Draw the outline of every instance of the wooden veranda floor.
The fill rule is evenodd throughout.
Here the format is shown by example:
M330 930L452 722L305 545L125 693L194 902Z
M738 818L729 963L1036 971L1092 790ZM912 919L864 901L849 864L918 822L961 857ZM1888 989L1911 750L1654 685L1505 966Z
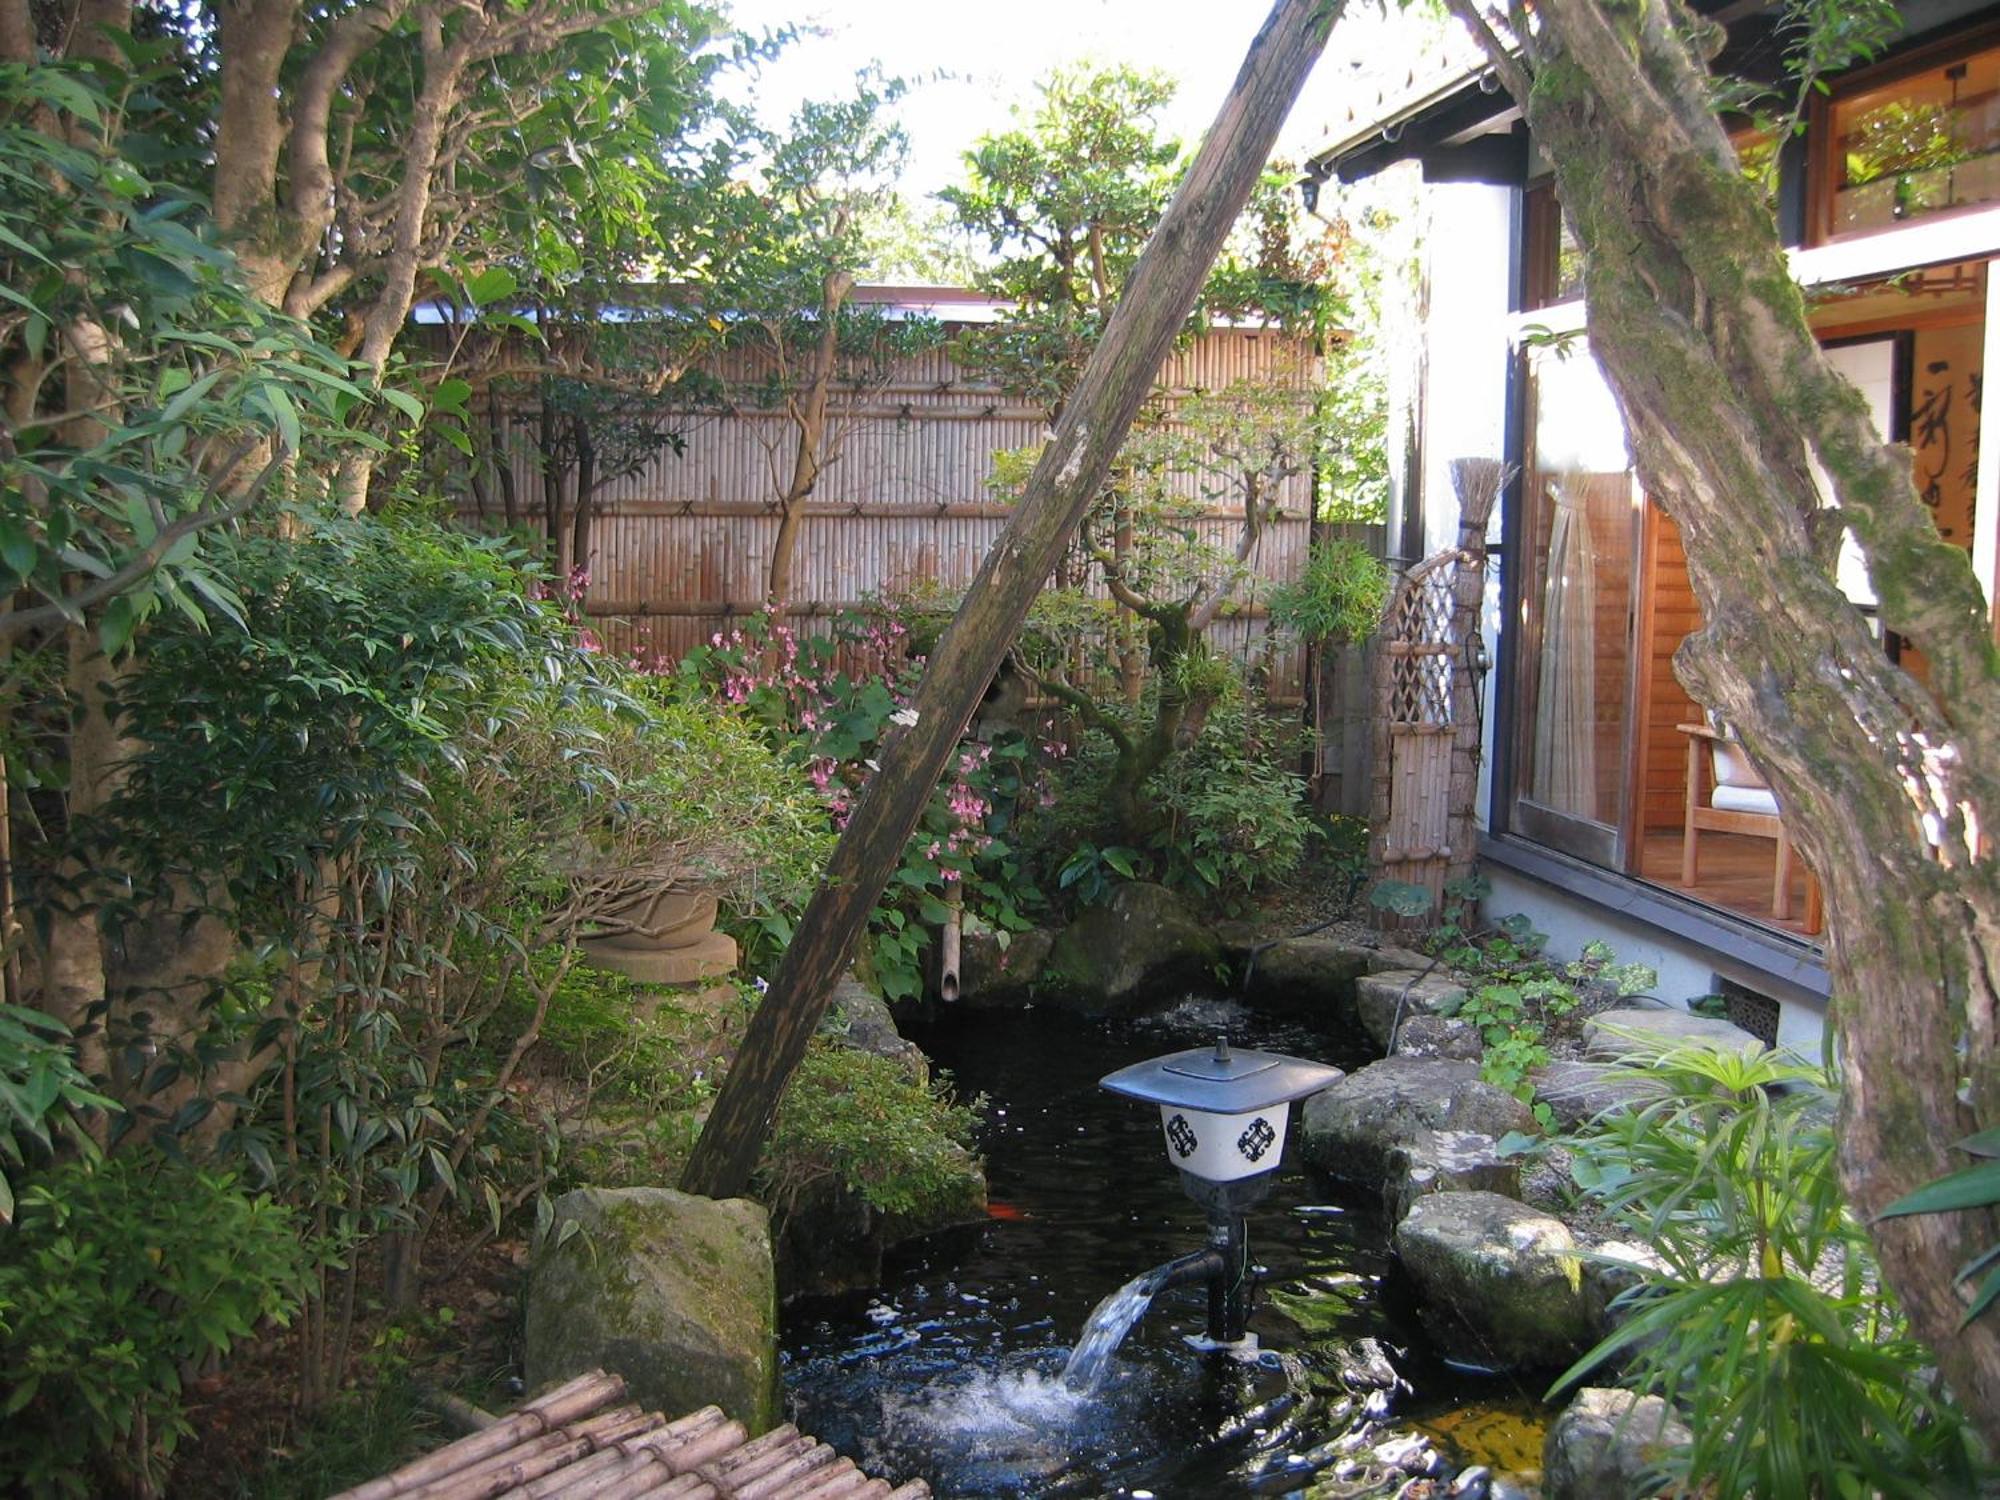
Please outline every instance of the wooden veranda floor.
M337 1495L332 1500L617 1500L929 1500L930 1491L920 1480L900 1485L869 1477L838 1452L786 1424L751 1440L743 1427L712 1406L673 1421L625 1401L625 1385L619 1377L597 1370L556 1388L486 1428L382 1477Z
M1775 842L1740 834L1704 832L1700 840L1700 881L1693 887L1681 885L1683 838L1681 828L1647 830L1643 844L1639 874L1645 879L1781 931L1801 936L1818 936L1805 930L1806 879L1802 863L1794 861L1790 920L1778 921L1772 915Z

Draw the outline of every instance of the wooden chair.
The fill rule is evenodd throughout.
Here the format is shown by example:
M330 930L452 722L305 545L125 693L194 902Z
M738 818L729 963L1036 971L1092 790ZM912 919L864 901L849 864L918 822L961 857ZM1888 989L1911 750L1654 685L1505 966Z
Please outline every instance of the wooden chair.
M1681 723L1676 729L1688 736L1688 750L1683 857L1681 885L1691 888L1698 884L1698 835L1701 830L1727 832L1772 839L1777 844L1771 906L1774 920L1787 921L1791 914L1792 845L1775 795L1734 738L1706 724ZM1821 896L1817 882L1808 869L1804 931L1816 934L1822 925Z

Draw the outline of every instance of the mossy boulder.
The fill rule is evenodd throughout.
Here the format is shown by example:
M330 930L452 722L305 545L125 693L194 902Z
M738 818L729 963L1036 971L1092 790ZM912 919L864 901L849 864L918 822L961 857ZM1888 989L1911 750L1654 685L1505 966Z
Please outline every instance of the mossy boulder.
M1664 1461L1674 1449L1689 1446L1693 1435L1660 1398L1613 1388L1584 1388L1548 1428L1544 1451L1544 1490L1547 1500L1602 1500L1606 1497L1661 1496L1672 1487L1663 1481Z
M986 1009L1025 1005L1032 1001L1058 934L1046 928L1032 928L1008 934L1003 947L999 931L967 931L964 937L960 965L960 1003L972 1008Z
M1106 905L1087 910L1059 934L1043 967L1035 995L1038 1001L1063 1005L1090 1014L1124 1014L1138 1011L1176 987L1212 985L1225 953L1216 932L1162 885L1136 881L1119 887Z
M623 1376L635 1402L677 1415L714 1402L756 1434L776 1424L779 1412L775 1275L766 1209L745 1199L713 1200L663 1188L582 1188L564 1195L554 1203L552 1227L534 1257L526 1301L526 1377L538 1389L600 1366Z
M1534 1131L1534 1115L1520 1100L1481 1079L1476 1064L1397 1055L1359 1069L1307 1100L1302 1112L1302 1151L1307 1160L1342 1179L1373 1187L1385 1185L1397 1171L1397 1154L1435 1131L1471 1132L1498 1140L1511 1131Z
M1415 1199L1393 1235L1394 1249L1419 1291L1423 1320L1459 1359L1496 1369L1545 1368L1571 1363L1594 1339L1595 1329L1583 1283L1580 1251L1568 1227L1558 1219L1491 1191L1440 1192Z
M1357 982L1372 969L1373 955L1366 949L1328 936L1289 937L1255 948L1247 962L1246 998L1263 1010L1308 1016L1323 1026L1350 1028L1356 1023Z

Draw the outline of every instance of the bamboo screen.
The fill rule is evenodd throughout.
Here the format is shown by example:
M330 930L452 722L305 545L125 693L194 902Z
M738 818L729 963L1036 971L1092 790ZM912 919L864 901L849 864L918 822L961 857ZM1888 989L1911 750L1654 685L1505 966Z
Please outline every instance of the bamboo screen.
M807 509L794 566L792 617L808 630L887 592L931 582L953 591L969 583L1012 511L987 488L995 452L1033 445L1044 431L1043 413L972 377L941 350L901 361L886 384L835 415L850 424L842 455L822 476ZM585 606L608 650L676 656L759 609L778 520L774 472L791 464L790 430L781 412L747 410L688 419L682 452L665 451L643 471L598 490ZM1243 658L1262 654L1270 586L1299 576L1310 536L1311 479L1302 474L1283 485L1280 515L1264 532L1249 563L1253 576L1237 589L1237 607L1209 632L1217 647ZM1303 386L1319 376L1297 340L1266 330L1223 329L1210 332L1173 357L1163 375L1167 406L1190 393L1284 370ZM1275 700L1298 702L1302 687L1301 652L1288 644L1270 662L1269 690ZM1238 536L1240 513L1222 502L1198 523L1205 539L1226 553ZM541 488L530 443L514 442L515 483L531 514Z

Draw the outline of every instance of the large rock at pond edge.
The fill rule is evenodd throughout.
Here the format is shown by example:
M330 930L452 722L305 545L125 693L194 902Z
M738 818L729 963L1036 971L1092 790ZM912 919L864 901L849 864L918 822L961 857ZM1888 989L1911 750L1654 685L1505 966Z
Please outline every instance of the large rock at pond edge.
M1558 1366L1570 1362L1592 1342L1594 1333L1574 1237L1561 1221L1499 1194L1477 1191L1440 1193L1418 1198L1396 1229L1392 1240L1401 1262L1418 1287L1423 1318L1451 1352L1469 1362L1504 1369Z
M1610 1388L1584 1388L1548 1428L1544 1445L1544 1500L1626 1500L1665 1493L1668 1487L1660 1481L1663 1460L1670 1450L1691 1444L1692 1432L1671 1413L1661 1398Z
M1356 1006L1360 1023L1383 1053L1392 1052L1396 1025L1417 1016L1435 1016L1455 1012L1465 999L1465 988L1440 971L1379 971L1361 978L1356 985Z
M1166 887L1138 881L1120 886L1106 905L1087 910L1059 934L1045 965L1035 998L1095 1015L1133 1012L1161 999L1163 991L1193 985L1212 985L1224 952L1212 927L1195 916Z
M755 1434L774 1426L779 1412L775 1279L768 1219L763 1206L741 1199L718 1201L663 1188L579 1189L564 1195L553 1205L553 1229L535 1254L526 1300L526 1379L534 1390L600 1366L621 1375L641 1407L679 1414L714 1402Z
M1477 1132L1421 1130L1415 1138L1391 1151L1389 1175L1384 1187L1385 1210L1392 1224L1400 1221L1419 1197L1440 1192L1486 1191L1513 1198L1520 1196L1520 1158L1500 1156L1495 1138Z
M1030 1003L1058 934L1042 927L1011 933L1003 949L995 931L966 932L961 949L959 1002L974 1008L996 1008Z
M894 1061L919 1082L929 1081L929 1060L922 1050L901 1035L886 1001L850 972L836 984L821 1029L849 1048Z
M1498 1139L1511 1131L1531 1131L1537 1128L1529 1108L1510 1094L1480 1079L1477 1065L1394 1055L1356 1071L1306 1101L1302 1113L1302 1149L1306 1159L1336 1177L1373 1186L1385 1184L1393 1170L1393 1153L1419 1140L1425 1131L1472 1131Z
M1702 1016L1679 1008L1629 1007L1600 1012L1584 1021L1583 1032L1586 1055L1593 1060L1614 1061L1625 1056L1646 1057L1683 1044L1700 1043L1735 1053L1750 1045L1762 1051L1765 1043L1725 1019Z
M1261 1009L1307 1015L1321 1025L1354 1026L1356 982L1371 969L1372 952L1333 938L1311 936L1282 939L1257 949L1245 961L1250 965L1245 997Z

